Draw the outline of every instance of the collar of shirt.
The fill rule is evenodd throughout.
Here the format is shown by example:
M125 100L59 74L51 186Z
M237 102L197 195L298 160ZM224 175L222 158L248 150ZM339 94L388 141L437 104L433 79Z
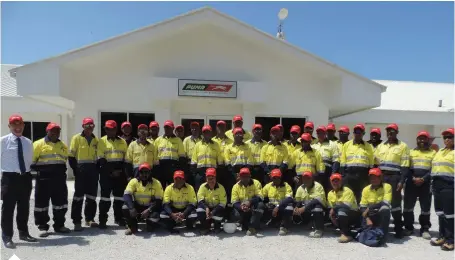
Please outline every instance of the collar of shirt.
M252 144L257 143L261 143L265 141L261 139L259 141L254 138L252 138L251 141L251 143L254 143Z
M144 145L148 145L152 143L149 141L147 140L149 139L146 139L146 141ZM139 144L142 144L139 138L135 141Z
M51 142L50 138L46 135L44 138L45 142L48 143L46 142ZM61 141L60 139L57 139L55 143L57 143Z
M85 137L83 130L80 135L83 137ZM91 137L94 138L95 138L95 136L92 132Z
M204 139L203 139L200 141L204 143L213 144L214 143L211 139L207 141Z
M364 144L366 143L362 140L358 141L358 142L353 139L353 144Z
M241 182L239 182L240 185L245 187L250 186L254 184L254 182L251 178L249 182L247 185L245 185Z
M298 141L297 140L295 144L294 144L290 141L292 140L290 140L286 142L290 145L298 146L296 145L300 145L302 144Z
M272 181L272 186L277 187L284 187L285 186L284 181L281 181L280 185L276 186Z
M219 187L218 183L216 183L213 190L215 190L219 188ZM207 182L206 187L210 190L212 190L208 184Z
M401 141L397 139L398 140L394 143L391 143L387 140L388 141L384 142L384 144L389 145L398 145L402 142Z
M186 183L180 188L178 188L173 185L172 187L173 189L177 189L180 190L184 188L188 188L187 183Z
M232 145L235 146L242 146L246 144L242 141L242 143L240 144L233 143Z
M377 187L373 187L373 185L370 186L370 189L373 190L378 190L378 189L383 187L383 182L381 182Z

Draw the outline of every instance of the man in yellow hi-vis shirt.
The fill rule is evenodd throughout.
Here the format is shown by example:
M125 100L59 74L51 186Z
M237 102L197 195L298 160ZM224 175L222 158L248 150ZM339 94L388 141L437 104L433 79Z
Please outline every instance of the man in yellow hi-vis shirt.
M100 194L99 211L99 228L103 229L107 229L108 212L111 206L111 192L114 198L113 206L115 223L121 226L125 226L122 210L123 202L123 194L128 182L124 170L125 157L127 150L127 144L125 140L117 136L117 123L113 120L107 120L105 123L105 129L106 135L100 139L97 152L98 156L98 162L100 169L100 181L99 181L101 190Z
M94 220L96 213L96 200L98 188L99 173L97 165L97 153L98 139L93 133L95 125L92 118L84 118L82 124L83 130L81 134L77 134L73 136L70 144L69 159L69 164L73 171L75 179L75 191L72 204L71 213L71 217L73 221L75 231L81 231L82 229L81 223L82 217L82 207L85 195L85 208L84 212L86 225L90 227L97 227L98 225Z
M199 143L202 140L201 135L201 130L200 125L199 123L194 121L190 123L190 129L191 135L183 139L183 145L186 157L187 163L183 165L182 164L183 169L186 174L186 179L187 183L188 183L197 189L199 187L196 187L195 182L195 173L192 171L191 162L193 154L194 148L198 142ZM201 183L197 184L200 185Z
M68 153L68 147L59 139L61 128L57 123L49 123L46 128L47 136L33 143L33 163L30 167L37 172L35 191L35 206L34 211L35 223L40 231L39 237L46 237L49 235L48 231L49 227L48 223L50 219L48 214L49 208L49 200L52 201L54 221L53 229L58 233L70 233L69 229L65 227L65 215L67 211L68 203L68 191L66 181L66 164Z
M295 125L291 127L290 132L290 139L282 143L287 147L288 153L289 158L291 158L292 154L297 150L301 149L301 143L299 140L301 129L298 125ZM295 169L291 168L288 164L288 169L283 172L283 180L287 183L292 187L294 187L294 179L296 175Z
M139 166L143 163L148 163L152 167L152 171L158 164L157 150L151 139L147 139L148 129L147 125L141 123L138 127L138 139L132 142L128 147L127 152L125 158L125 171L127 180L137 177Z
M266 144L267 146L267 142L262 139L262 132L263 130L262 125L258 124L254 124L252 129L253 133L253 138L245 142L248 145L251 152L253 161L251 167L252 165L252 178L258 180L263 184L264 182L264 177L265 175L264 170L261 166L261 163L260 158L262 149Z
M370 143L373 147L373 151L375 151L378 145L382 143L383 142L381 138L381 132L380 128L372 128L370 131L370 140L367 142Z
M384 182L389 183L392 187L392 205L391 212L394 222L395 238L402 238L404 234L403 233L402 208L401 207L402 197L401 192L405 179L408 175L409 169L409 158L410 152L408 146L403 142L397 139L398 127L396 124L391 124L386 127L388 140L378 146L375 152L375 157L376 163L382 171Z
M234 140L234 135L233 130L236 128L241 128L243 132L243 137L244 137L243 141L246 142L246 141L251 139L252 137L251 133L244 129L243 128L243 120L242 116L238 115L237 115L233 117L233 126L232 130L227 130L225 133L228 138L232 140Z
M277 126L273 126L270 131L270 135L271 141L266 145L262 148L261 153L260 161L265 173L265 179L264 183L268 183L270 180L269 173L274 169L280 169L282 173L288 169L289 160L289 156L287 148L283 144L280 140L279 134L281 129Z

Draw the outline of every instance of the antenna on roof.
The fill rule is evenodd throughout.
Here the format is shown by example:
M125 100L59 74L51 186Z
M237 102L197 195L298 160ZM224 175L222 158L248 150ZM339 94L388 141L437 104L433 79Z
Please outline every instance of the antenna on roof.
M279 22L279 23L277 35L276 37L282 40L285 40L285 35L283 31L283 24L285 19L287 18L288 14L288 10L286 8L282 8L282 10L281 8L278 14Z

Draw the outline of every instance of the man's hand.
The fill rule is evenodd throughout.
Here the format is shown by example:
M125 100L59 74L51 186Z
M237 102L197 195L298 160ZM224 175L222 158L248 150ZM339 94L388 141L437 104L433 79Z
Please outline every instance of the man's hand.
M415 185L417 186L421 186L424 182L424 179L422 178L414 178L413 180Z
M275 217L273 218L277 217L278 213L279 207L275 207L272 212L272 217Z
M402 188L403 188L403 184L401 182L399 183L398 183L396 191L401 192Z
M362 214L363 217L366 218L368 214L369 210L369 208L367 208Z
M372 226L373 224L373 223L370 218L366 218L366 222L367 226Z
M145 209L141 214L141 218L143 219L147 219L150 213L150 210L149 209Z
M248 204L244 203L240 205L242 206L241 207L242 211L247 212L251 209L250 208Z
M130 214L130 215L132 218L136 218L137 216L137 212L135 208L133 208L129 210Z
M332 222L336 227L337 225L337 224L335 212L333 208L330 210L330 211L329 215Z
M209 208L206 208L206 219L211 219L212 215L211 212Z
M183 221L185 217L183 213L181 212L176 213L177 215L177 222L182 222Z
M175 221L178 222L178 213L171 213L170 217Z
M300 207L302 208L295 208L294 211L294 215L302 215L304 213L305 209L305 207Z

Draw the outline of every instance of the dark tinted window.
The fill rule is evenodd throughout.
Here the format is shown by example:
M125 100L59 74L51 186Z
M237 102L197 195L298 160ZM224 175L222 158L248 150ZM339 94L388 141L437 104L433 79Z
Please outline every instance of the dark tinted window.
M290 137L290 130L293 125L299 125L303 133L303 130L305 122L305 118L282 118L282 124L284 128L284 137L285 139L289 139Z
M137 128L140 124L144 124L148 126L149 126L150 122L155 120L155 114L141 113L129 113L129 121L132 125L132 133L134 137L137 137ZM160 126L160 132L162 131ZM119 125L120 128L120 126L122 122Z
M32 125L33 130L32 135L33 139L31 140L35 141L40 139L46 136L46 128L49 123L50 122L33 122Z
M184 127L184 136L186 137L191 135L191 133L190 126L191 122L198 122L200 126L201 131L205 121L204 119L188 119L186 118L181 120L181 125L185 126Z
M118 135L121 135L121 132L120 127L122 122L127 121L127 113L109 112L101 112L101 119L100 123L95 127L100 127L101 129L101 135L100 137L104 136L106 134L104 130L104 125L107 120L115 120L118 126Z
M25 126L24 127L23 136L28 138L33 141L32 134L32 129L31 122L26 122L28 121L24 122Z
M255 119L255 123L257 124L261 124L263 128L263 134L262 138L267 141L271 140L270 139L270 129L274 126L278 124L280 124L280 118L278 117L256 117Z
M209 124L212 128L213 132L212 131L212 136L216 136L217 132L216 131L216 123L221 120L219 120L217 119L211 119L209 120ZM232 129L232 120L222 120L226 122L226 131Z

